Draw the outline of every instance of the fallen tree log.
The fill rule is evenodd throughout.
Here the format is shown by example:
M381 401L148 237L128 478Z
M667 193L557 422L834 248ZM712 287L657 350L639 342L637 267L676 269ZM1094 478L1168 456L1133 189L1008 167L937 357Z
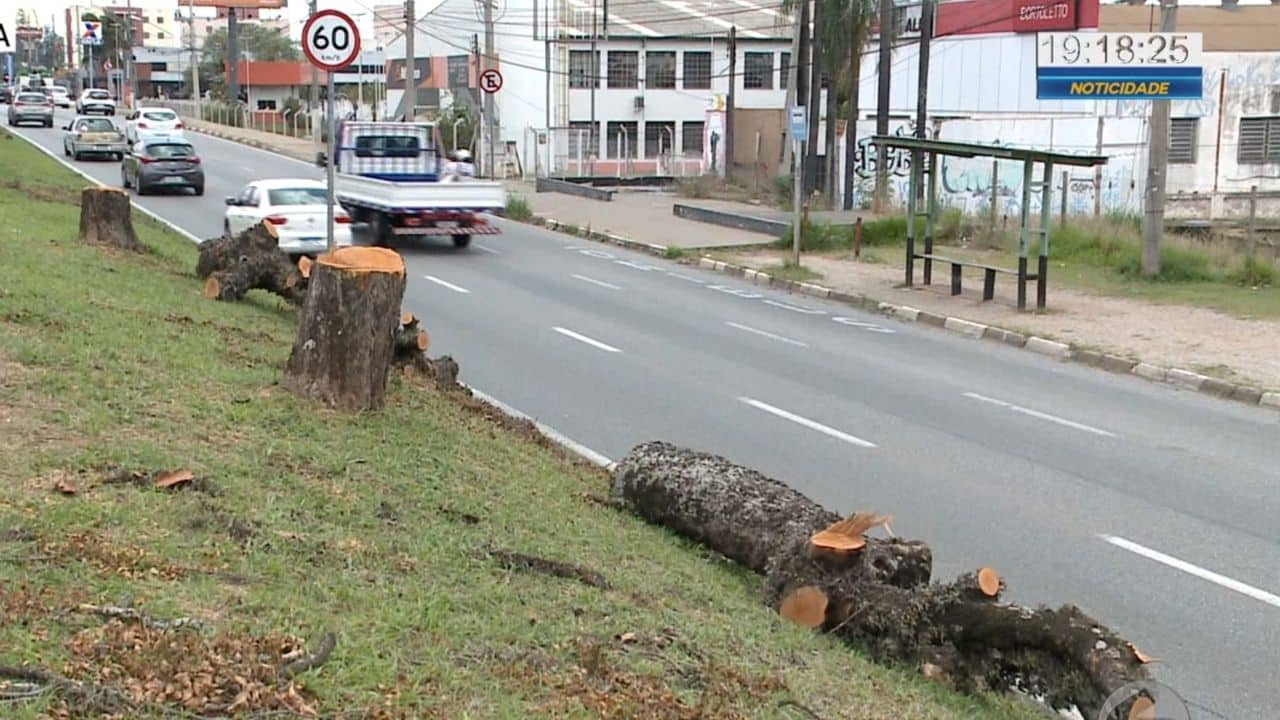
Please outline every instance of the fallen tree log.
M86 187L81 193L79 228L79 238L83 243L102 245L137 253L144 249L131 222L131 201L128 193L116 187Z
M200 243L196 271L197 277L205 280L204 295L210 299L239 300L251 289L267 290L297 305L305 300L309 274L278 247L278 232L273 225L264 221L235 235L226 235Z
M1111 694L1128 684L1148 678L1144 658L1133 645L1073 606L1028 608L1000 602L1003 581L991 567L963 574L951 583L931 583L931 550L923 542L865 536L865 532L888 519L860 513L844 519L777 481L717 456L654 441L635 447L613 470L612 501L647 519L696 540L766 576L764 602L795 622L837 635L883 661L911 663L927 675L967 691L1017 689L1040 697L1054 709L1078 708L1087 717L1094 718Z
M395 251L380 248L353 246L320 256L311 268L310 288L301 312L298 334L286 367L282 384L296 394L319 401L330 407L355 411L380 408L384 403L386 379L392 364L406 278L403 260Z

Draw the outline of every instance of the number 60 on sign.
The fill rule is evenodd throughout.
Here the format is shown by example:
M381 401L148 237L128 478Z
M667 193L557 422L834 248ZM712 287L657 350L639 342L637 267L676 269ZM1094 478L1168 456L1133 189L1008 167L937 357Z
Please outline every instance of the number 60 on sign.
M347 67L359 56L361 42L358 29L351 17L337 10L326 9L318 12L310 17L304 26L302 34L302 44L304 53L310 62L318 68L331 72Z

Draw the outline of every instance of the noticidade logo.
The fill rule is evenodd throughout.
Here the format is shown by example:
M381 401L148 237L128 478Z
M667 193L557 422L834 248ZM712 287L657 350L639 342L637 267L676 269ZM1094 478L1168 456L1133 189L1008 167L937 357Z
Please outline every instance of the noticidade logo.
M1148 680L1130 683L1120 688L1107 698L1096 720L1191 720L1190 710L1185 701L1172 689L1157 682Z
M1071 81L1069 88L1069 94L1075 96L1132 96L1136 95L1153 96L1169 96L1171 83L1167 81L1151 81L1145 82L1129 81L1125 82L1113 81Z

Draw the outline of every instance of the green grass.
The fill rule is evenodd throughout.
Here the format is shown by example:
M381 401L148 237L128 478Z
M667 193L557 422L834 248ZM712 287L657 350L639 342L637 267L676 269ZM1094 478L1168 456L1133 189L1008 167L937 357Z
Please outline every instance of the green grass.
M799 282L807 282L821 279L823 276L819 273L808 268L802 264L798 266L788 261L759 268L774 278Z
M0 177L34 178L24 187L0 189L0 541L0 665L38 664L81 680L175 678L177 669L237 692L242 678L264 694L249 710L270 710L287 695L272 681L276 659L289 644L335 633L337 647L324 665L300 677L299 696L326 717L483 718L569 717L707 718L796 718L782 702L793 699L827 718L1031 718L1033 711L998 698L958 696L905 671L874 665L847 647L785 623L760 604L760 579L685 541L602 504L608 482L598 471L572 463L447 396L395 374L383 411L358 415L332 414L301 401L276 386L295 334L296 310L256 291L240 304L204 300L193 274L195 247L140 217L134 219L148 252L134 257L78 244L76 206L48 197L70 197L83 183L22 143L0 139ZM487 545L580 564L605 574L611 590L502 567L483 552ZM156 616L201 618L203 631L148 632L68 611L80 603L127 604ZM112 467L147 472L188 467L208 484L174 491L105 482ZM6 719L35 720L58 703L48 695L2 706ZM53 491L58 484L75 486L74 496ZM128 717L159 717L152 709Z
M523 195L517 194L510 194L507 199L505 209L505 217L522 222L526 222L533 218L534 214L527 200Z
M854 225L835 225L823 222L808 222L801 225L801 248L803 252L829 252L849 250L854 246ZM900 246L905 242L906 232L906 218L898 216L891 216L863 223L862 243L864 247L889 246ZM794 243L792 226L772 243L772 247L779 249L791 249Z
M691 251L685 248L668 244L663 251L663 257L670 259L677 260L691 256Z

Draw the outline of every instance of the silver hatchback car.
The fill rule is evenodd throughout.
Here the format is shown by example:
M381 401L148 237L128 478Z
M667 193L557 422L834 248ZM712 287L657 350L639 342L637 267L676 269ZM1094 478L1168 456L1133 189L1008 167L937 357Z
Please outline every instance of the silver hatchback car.
M18 92L8 109L8 124L13 127L23 123L37 122L47 127L53 127L54 117L54 103L52 98L38 92Z

